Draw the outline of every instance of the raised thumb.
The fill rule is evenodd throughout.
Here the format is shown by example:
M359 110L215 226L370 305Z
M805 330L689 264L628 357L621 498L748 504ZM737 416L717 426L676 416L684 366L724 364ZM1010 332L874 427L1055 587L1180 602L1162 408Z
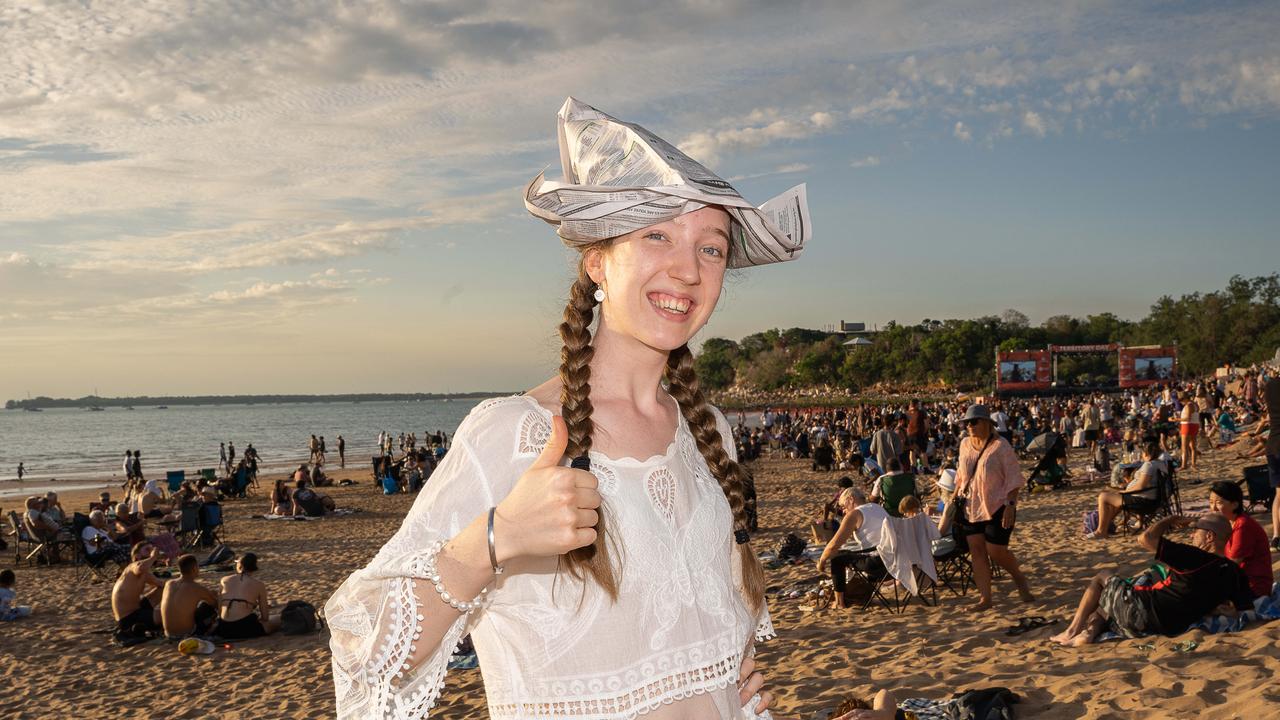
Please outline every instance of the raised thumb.
M558 465L563 457L568 443L568 436L567 425L561 415L554 415L551 420L551 434L543 450L533 464L534 468L553 467Z

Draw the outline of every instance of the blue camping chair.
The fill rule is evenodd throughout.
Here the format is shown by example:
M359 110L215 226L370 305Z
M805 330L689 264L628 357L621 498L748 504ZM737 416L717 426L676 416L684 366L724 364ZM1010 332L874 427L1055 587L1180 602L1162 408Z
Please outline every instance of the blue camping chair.
M248 467L246 466L237 469L232 481L232 496L240 498L247 498L247 492L251 479Z
M198 510L199 526L198 544L202 547L212 547L217 544L225 544L225 527L221 505L205 503L200 505Z
M166 476L168 485L168 490L171 494L177 492L185 481L185 470L179 470L177 471L170 471L166 472Z

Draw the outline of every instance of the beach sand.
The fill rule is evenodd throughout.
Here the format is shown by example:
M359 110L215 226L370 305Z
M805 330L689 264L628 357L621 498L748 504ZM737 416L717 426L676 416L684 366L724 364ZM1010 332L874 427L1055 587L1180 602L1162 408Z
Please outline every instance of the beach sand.
M1088 578L1103 568L1135 573L1150 561L1131 536L1089 543L1081 538L1081 512L1093 507L1099 484L1031 495L1022 502L1012 549L1025 565L1039 599L1030 605L1019 602L1007 577L997 581L996 610L974 617L960 612L976 595L958 598L943 590L939 607L911 606L904 615L892 615L882 610L804 612L801 600L770 598L778 638L758 646L759 663L776 698L775 717L808 720L825 715L847 695L869 697L879 687L895 688L902 697L948 698L958 689L1004 685L1024 698L1017 710L1021 718L1280 718L1279 622L1255 625L1237 634L1205 635L1197 631L1174 639L1159 637L1065 650L1046 640L1068 622ZM13 718L117 714L140 718L324 718L334 714L326 633L239 642L210 656L186 657L160 641L120 650L95 630L110 629L109 584L75 583L70 567L32 568L17 568L19 601L37 606L31 619L0 625L0 713ZM348 469L332 476L359 480L359 486L327 489L341 506L361 508L358 514L309 522L249 520L266 509L267 476L257 498L226 502L229 545L238 552L255 551L274 603L303 598L319 607L345 576L368 561L400 523L413 498L375 493L367 470ZM754 539L758 551L774 550L789 531L805 537L812 512L833 493L840 473L812 473L803 461L766 459L753 465L759 491L761 532ZM479 670L453 671L433 718L487 718ZM1245 461L1233 460L1230 450L1205 455L1200 472L1180 475L1184 506L1206 507L1207 485L1190 480L1238 479ZM818 577L812 562L766 571L770 588ZM1059 624L1010 639L1002 631L1026 614L1060 618ZM84 507L96 491L61 492L67 510ZM1178 652L1174 645L1188 639L1200 643L1191 652ZM7 497L0 504L6 512L21 505ZM212 586L221 573L207 573L204 580ZM12 568L12 547L0 565Z

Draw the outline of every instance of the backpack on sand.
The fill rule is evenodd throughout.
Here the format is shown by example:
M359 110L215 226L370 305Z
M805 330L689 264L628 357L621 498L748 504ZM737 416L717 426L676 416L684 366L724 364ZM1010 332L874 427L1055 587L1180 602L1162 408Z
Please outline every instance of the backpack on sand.
M305 634L315 631L319 624L316 608L310 603L299 600L292 600L287 603L281 612L280 623L281 633L288 635L298 635Z

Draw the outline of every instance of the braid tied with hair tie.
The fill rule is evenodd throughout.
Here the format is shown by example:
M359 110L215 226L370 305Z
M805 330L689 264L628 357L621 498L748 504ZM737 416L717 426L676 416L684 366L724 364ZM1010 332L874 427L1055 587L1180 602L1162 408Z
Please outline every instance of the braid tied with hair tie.
M592 443L593 423L591 418L593 407L590 398L590 363L594 355L590 326L594 318L594 308L597 303L594 297L595 285L580 259L577 277L570 289L570 295L558 330L563 344L559 372L561 383L561 413L568 430L567 456L577 459L588 455ZM613 601L617 600L618 586L610 562L605 537L605 509L602 504L598 517L596 539L592 545L573 550L561 557L571 575L581 581L587 573L602 587Z
M733 527L736 541L747 531L744 492L745 471L725 450L715 417L700 388L694 366L694 358L686 343L668 355L667 368L668 390L677 402L694 437L699 450L724 493L734 517ZM749 542L734 542L740 555L742 570L742 593L752 611L759 614L764 604L764 572Z

